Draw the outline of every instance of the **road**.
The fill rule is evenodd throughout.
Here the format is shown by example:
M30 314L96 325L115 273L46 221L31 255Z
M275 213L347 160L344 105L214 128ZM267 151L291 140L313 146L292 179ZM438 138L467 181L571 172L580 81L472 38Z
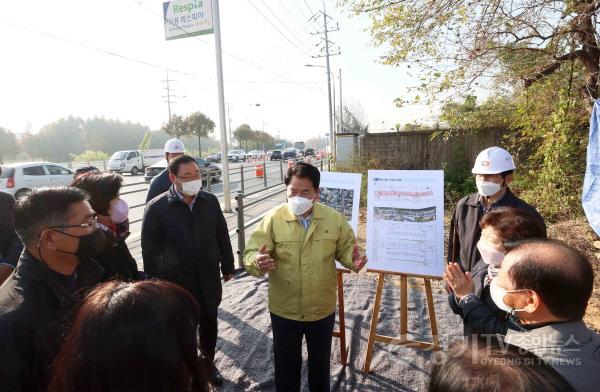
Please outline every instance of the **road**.
M262 214L281 202L285 201L284 186L274 188L268 191L260 192L263 188L273 186L282 182L283 177L288 163L276 161L266 163L266 177L256 177L255 163L230 164L230 177L233 212L225 214L229 230L237 228L237 214L235 210L236 203L235 198L238 191L242 190L242 175L243 177L243 189L245 193L251 195L244 199L246 204L255 199L260 198L269 193L274 193L273 197L269 197L256 205L244 210L244 218L245 222ZM148 183L145 182L143 176L133 176L124 174L124 185L121 191L121 196L130 206L129 218L131 223L130 228L131 234L127 242L134 257L141 263L140 244L141 224L148 187ZM204 190L216 194L223 208L224 201L222 179L217 182L205 185ZM237 252L237 235L232 235L232 244ZM246 234L246 238L251 232L250 229Z

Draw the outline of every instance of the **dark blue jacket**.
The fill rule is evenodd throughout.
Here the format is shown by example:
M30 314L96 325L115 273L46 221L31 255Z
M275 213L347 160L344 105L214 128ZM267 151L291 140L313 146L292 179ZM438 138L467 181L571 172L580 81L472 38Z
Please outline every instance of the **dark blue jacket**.
M176 194L172 186L169 191L155 198L147 205L143 219L141 240L144 270L148 276L167 280L180 285L190 291L198 301L202 311L211 316L216 316L222 295L221 274L233 274L235 270L233 253L226 221L217 198L213 195L202 191L198 193L192 210Z
M23 248L23 246L15 231L14 219L15 201L14 197L10 194L2 191L0 191L0 264L8 265L14 269L16 266Z
M449 304L453 312L462 318L464 325L464 335L467 336L474 334L483 335L497 335L495 334L505 335L509 329L520 331L523 329L515 318L497 307L491 297L489 285L484 285L485 273L473 277L474 282L476 280L480 281L479 285L483 288L479 296L471 297L461 308L457 303L453 293L448 294L448 298Z
M146 200L146 205L153 199L157 196L169 190L172 184L169 177L168 169L165 169L159 174L153 178L150 184Z

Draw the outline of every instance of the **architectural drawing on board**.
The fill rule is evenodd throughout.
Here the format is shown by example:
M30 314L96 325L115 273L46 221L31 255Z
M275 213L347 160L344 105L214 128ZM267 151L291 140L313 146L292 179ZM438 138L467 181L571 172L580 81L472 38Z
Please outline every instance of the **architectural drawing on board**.
M352 220L353 205L354 199L354 190L350 189L326 187L320 187L320 202L335 209L343 215L348 221Z
M374 215L376 220L381 220L401 222L430 222L436 220L436 206L419 209L413 209L390 207L374 207Z
M391 171L369 171L367 221L367 252L369 259L370 269L428 276L440 276L443 271L443 251L444 247L443 226L443 171Z

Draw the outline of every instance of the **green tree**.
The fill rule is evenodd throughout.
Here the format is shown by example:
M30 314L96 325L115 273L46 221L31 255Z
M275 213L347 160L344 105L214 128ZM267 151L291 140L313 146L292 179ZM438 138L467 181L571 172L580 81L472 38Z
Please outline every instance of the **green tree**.
M144 135L144 136L138 147L139 150L144 150L149 149L151 142L152 136L150 131L147 131Z
M239 126L234 130L233 135L238 142L239 148L242 148L242 142L246 143L245 144L245 148L247 149L248 147L248 143L252 138L253 131L252 131L251 127L247 124L243 124Z
M199 157L201 157L201 137L208 137L209 134L213 132L215 127L215 123L207 116L200 112L195 112L188 116L185 120L187 130L186 135L195 135L198 139L198 143Z
M466 94L479 83L482 77L498 81L521 82L527 87L551 75L564 65L574 60L581 64L585 75L583 84L577 87L586 104L590 107L590 98L598 98L598 79L600 68L600 52L596 19L600 6L600 1L582 0L548 1L526 0L516 2L511 0L453 1L425 0L404 1L392 0L338 0L339 5L350 7L355 14L369 14L372 22L370 30L376 45L385 47L387 51L382 57L383 63L393 65L406 64L407 59L426 70L421 79L421 86L433 95L452 87ZM518 59L518 66L508 74L499 64L507 59Z
M73 161L78 162L100 161L104 161L109 159L109 155L106 153L102 151L95 151L87 150L82 153L73 157Z
M467 95L462 102L451 101L443 105L439 119L452 130L459 130L489 128L508 128L513 126L513 114L516 108L516 103L514 97L504 96L494 96L487 99L481 104L477 104L477 97L473 95Z
M168 123L164 124L161 129L164 132L171 136L178 138L185 135L189 135L189 129L183 117L178 115L172 115L172 116Z
M19 151L19 147L17 141L16 135L14 133L7 129L0 127L0 163L4 163L4 160L13 158L17 155Z

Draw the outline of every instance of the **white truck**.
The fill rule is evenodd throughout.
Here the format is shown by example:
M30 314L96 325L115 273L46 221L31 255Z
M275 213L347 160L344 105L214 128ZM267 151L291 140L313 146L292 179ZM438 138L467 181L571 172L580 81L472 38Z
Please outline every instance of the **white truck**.
M150 149L148 150L124 150L115 152L108 161L108 170L112 172L125 173L131 173L131 175L136 175L140 173L143 173L145 168L150 166L164 158L164 153L163 149Z

